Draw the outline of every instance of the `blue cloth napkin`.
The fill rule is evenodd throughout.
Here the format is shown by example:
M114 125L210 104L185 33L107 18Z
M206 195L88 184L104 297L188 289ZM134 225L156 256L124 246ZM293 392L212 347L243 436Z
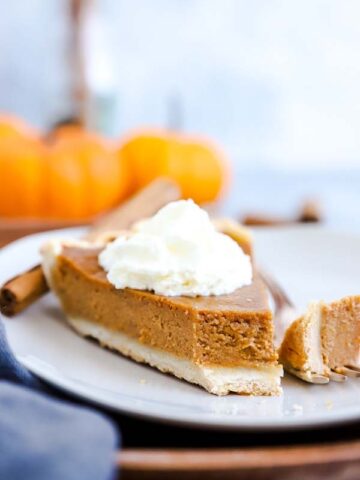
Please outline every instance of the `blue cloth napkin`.
M51 396L51 391L17 361L11 351L7 342L3 323L0 318L0 480L7 480L87 480L109 480L115 477L114 452L119 443L118 435L114 426L105 416L87 407L72 404L66 401Z

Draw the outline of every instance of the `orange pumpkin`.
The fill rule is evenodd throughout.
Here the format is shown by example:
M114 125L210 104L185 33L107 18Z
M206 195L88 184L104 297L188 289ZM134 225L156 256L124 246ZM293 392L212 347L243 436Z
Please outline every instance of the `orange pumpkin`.
M0 115L0 140L6 138L12 138L16 137L17 138L22 137L33 138L37 138L38 134L36 130L32 128L23 121L13 116L7 115Z
M37 216L41 207L41 197L42 176L44 157L44 150L37 133L23 121L15 117L6 115L0 116L0 215L6 217L19 216L26 217Z
M89 217L113 206L124 197L128 181L125 167L119 162L116 153L104 140L97 136L79 129L77 132L71 131L55 136L54 142L49 145L47 160L45 167L46 173L46 212L48 217L65 218L82 218Z
M211 202L217 199L227 186L229 178L229 165L221 152L207 140L178 133L158 130L154 131L142 132L133 135L122 144L119 149L119 157L127 164L132 176L132 192L144 186L154 179L160 176L166 176L175 180L181 186L183 198L190 198L199 203Z
M33 139L20 136L0 138L0 216L9 217L35 217L41 215L42 204L42 200L41 196L43 183L44 153L44 148L40 141Z
M42 217L64 219L81 219L92 216L112 207L125 196L128 182L128 175L124 164L118 160L116 149L101 138L87 132L78 127L63 127L52 136L48 142L43 141L30 129L20 121L4 117L0 119L0 217Z

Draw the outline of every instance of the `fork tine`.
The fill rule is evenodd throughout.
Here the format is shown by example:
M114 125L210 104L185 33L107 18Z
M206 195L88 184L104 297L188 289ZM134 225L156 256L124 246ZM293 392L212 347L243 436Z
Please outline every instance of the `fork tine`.
M336 372L353 378L360 377L360 371L358 371L348 367L339 367L341 368L336 368Z
M346 365L345 367L350 369L356 372L360 372L360 367L356 367L351 365Z
M323 375L309 372L305 372L294 369L288 366L284 366L285 370L292 374L293 375L309 383L316 384L324 384L329 383L329 378Z
M343 382L347 380L347 376L341 373L335 372L336 371L331 371L329 375L330 379L331 380L337 382Z

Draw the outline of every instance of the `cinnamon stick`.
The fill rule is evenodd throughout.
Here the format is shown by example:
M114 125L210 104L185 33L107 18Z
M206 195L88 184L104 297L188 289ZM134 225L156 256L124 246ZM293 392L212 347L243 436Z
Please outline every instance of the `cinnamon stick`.
M267 214L261 213L249 214L242 218L242 224L249 226L277 226L288 225L296 223L316 223L322 221L322 214L320 206L318 202L313 200L306 200L301 207L298 214L292 218L280 217L272 216Z
M161 178L153 182L120 206L111 212L105 215L93 224L86 237L89 240L95 240L97 235L101 234L110 230L127 229L135 222L143 218L150 217L166 204L180 198L180 192L178 187L174 182L167 179Z
M48 291L48 287L40 265L37 265L31 269L11 279L2 286L0 293L0 305L1 313L7 316L11 316L15 315L26 308Z
M180 195L179 189L175 183L167 179L158 179L153 182L114 210L101 218L90 228L85 238L90 241L95 241L98 236L107 231L126 229L136 221L154 214L163 206L172 201L179 199ZM13 316L22 311L37 300L49 290L40 264L31 269L16 276L8 281L1 287L0 294L0 312L7 316Z

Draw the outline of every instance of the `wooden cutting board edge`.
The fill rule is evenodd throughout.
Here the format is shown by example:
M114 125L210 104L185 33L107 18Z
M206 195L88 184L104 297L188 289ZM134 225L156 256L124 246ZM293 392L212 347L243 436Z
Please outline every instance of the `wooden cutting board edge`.
M360 466L360 440L353 441L325 444L274 447L217 449L125 449L117 454L117 464L124 470L175 470L179 471L194 470L223 470L261 468L297 466L307 464L316 464L359 461Z

